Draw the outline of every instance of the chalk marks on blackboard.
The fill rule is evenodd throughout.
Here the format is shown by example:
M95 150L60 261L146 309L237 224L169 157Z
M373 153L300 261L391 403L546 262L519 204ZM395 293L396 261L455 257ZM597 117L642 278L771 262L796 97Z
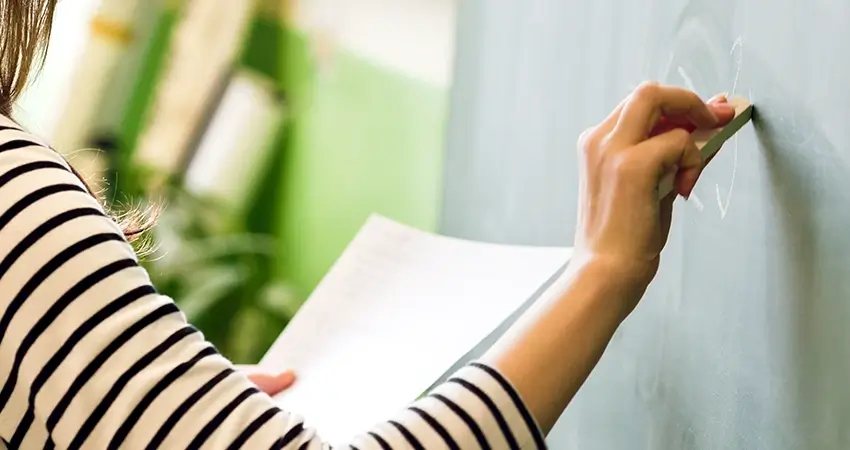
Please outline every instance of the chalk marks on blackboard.
M740 35L735 41L730 51L730 55L734 58L736 66L736 70L733 85L731 92L733 94L736 92L738 83L740 76L741 69L743 57L743 39ZM736 49L738 50L737 55L736 54Z
M721 200L720 186L717 183L716 187L716 197L718 202L718 206L720 210L720 215L721 219L725 219L731 200L736 176L738 160L738 141L736 136L733 145L733 158L734 156L731 181L727 193L725 203Z
M695 85L692 78L688 74L683 66L678 66L677 71L679 75L683 80L686 88L693 92L697 92ZM704 209L704 205L695 192L690 195L689 202L697 211L702 212ZM672 62L672 55L671 60Z
M669 56L666 63L663 67L660 73L660 79L666 82L670 74L673 63L675 59L675 53L672 51L670 51Z
M704 205L697 195L694 193L692 193L688 200L688 201L692 203L695 209L696 209L700 212L704 211Z
M728 179L728 186L724 183L715 183L714 193L721 220L725 219L729 211L736 181L739 161L739 136L737 135L727 144L730 148L723 153L731 152L732 162L731 175ZM688 73L693 68L686 64L680 64L677 60L677 51L671 51L669 55L664 61L660 74L662 80L669 81L670 77L677 75L684 87L694 92L699 92L697 84L701 85L707 82L700 77L705 73ZM741 76L743 64L744 39L743 35L739 35L734 41L728 54L731 58L731 72L725 72L732 76L731 83L731 89L727 91L727 95L731 96L739 94L741 90ZM704 212L705 205L694 191L688 202L699 212ZM716 86L716 82L723 82L710 76L707 84ZM748 89L748 98L752 101L753 89ZM718 49L719 56L724 53L722 49ZM703 195L710 195L704 191ZM720 77L721 73L715 74ZM711 189L709 184L706 188Z
M690 77L682 66L678 66L677 70L679 74L682 78L684 82L687 89L694 92L697 92L695 85Z
M722 198L719 184L715 185L716 198L720 212L721 219L725 219L731 200L736 176L738 161L738 148L739 138L737 134L733 138L733 164L731 180L727 192L725 202ZM743 59L743 39L740 35L735 41L730 51L730 55L734 58L736 67L733 85L729 95L735 95L737 91Z

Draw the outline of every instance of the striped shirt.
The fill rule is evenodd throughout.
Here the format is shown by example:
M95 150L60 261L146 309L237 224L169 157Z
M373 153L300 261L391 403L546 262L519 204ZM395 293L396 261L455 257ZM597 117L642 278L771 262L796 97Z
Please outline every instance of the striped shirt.
M299 415L280 409L273 400L259 390L192 327L172 300L157 293L116 223L110 219L59 155L7 118L0 117L0 448L99 449L209 448L214 449L329 449L331 445L321 439L321 430L312 430ZM494 368L473 363L425 397L347 443L333 443L338 448L371 449L521 449L544 448L542 434L513 388Z

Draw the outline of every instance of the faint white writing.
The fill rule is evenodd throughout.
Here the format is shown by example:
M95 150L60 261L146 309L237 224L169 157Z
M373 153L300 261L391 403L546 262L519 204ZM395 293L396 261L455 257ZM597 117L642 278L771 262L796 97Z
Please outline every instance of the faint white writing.
M692 193L688 200L693 206L697 211L702 212L704 209L704 205L697 195L695 194L697 193Z
M725 202L722 198L720 186L716 183L716 197L722 220L727 214L733 191L737 169L738 159L738 138L737 134L733 137L733 168L731 181L727 191ZM736 68L732 89L729 94L734 95L737 90L743 58L743 40L741 35L735 41L730 52L735 60Z
M679 66L677 70L678 70L679 75L683 78L685 85L690 91L696 92L695 86L692 80L686 72L684 68L685 67Z

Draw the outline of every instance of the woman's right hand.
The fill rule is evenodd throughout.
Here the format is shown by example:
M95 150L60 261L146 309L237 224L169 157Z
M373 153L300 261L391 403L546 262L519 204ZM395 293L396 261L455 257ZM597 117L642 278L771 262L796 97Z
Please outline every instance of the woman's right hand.
M705 103L694 93L680 88L645 82L627 98L600 124L587 130L579 139L580 181L574 262L593 262L610 270L612 278L626 282L632 294L626 311L631 311L657 271L660 253L666 242L670 227L673 203L677 194L689 197L705 163L689 132L696 128L712 128L724 125L734 118L734 110L722 96ZM658 181L671 173L676 173L675 192L658 202Z
M602 122L584 133L580 139L580 180L578 204L578 221L573 255L566 271L481 359L501 372L515 388L544 432L551 429L599 360L623 319L631 312L657 270L660 251L666 242L675 194L689 196L704 164L688 129L699 127L713 128L725 124L734 117L734 111L720 97L709 106L693 93L678 88L644 83ZM676 193L658 202L658 186L661 179L672 172L676 173Z

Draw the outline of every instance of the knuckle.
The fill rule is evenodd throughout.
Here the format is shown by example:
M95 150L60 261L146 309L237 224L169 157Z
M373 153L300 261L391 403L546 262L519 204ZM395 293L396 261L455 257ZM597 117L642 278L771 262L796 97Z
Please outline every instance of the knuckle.
M687 105L689 110L702 109L707 110L705 103L698 94L690 90L683 90L683 94L685 97Z
M688 145L688 144L691 139L691 134L686 129L680 128L676 128L668 132L671 133L671 138L676 144L684 147Z
M640 162L630 154L632 152L621 152L614 155L610 158L610 170L615 180L620 180L631 176L639 167Z
M672 131L673 135L672 137L673 141L677 147L680 147L686 151L694 150L698 150L695 145L691 133L684 129L676 129Z
M690 101L697 105L704 105L705 103L699 95L695 92L689 89L685 91L687 96L689 97Z
M586 153L597 149L601 146L602 140L601 133L597 127L591 127L582 132L578 139L577 144L579 151Z
M659 96L661 88L659 83L655 81L645 81L638 86L635 90L633 95L635 99L639 100L650 101L655 99Z

